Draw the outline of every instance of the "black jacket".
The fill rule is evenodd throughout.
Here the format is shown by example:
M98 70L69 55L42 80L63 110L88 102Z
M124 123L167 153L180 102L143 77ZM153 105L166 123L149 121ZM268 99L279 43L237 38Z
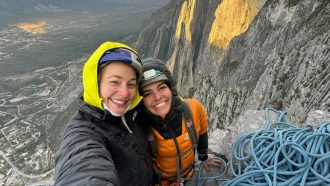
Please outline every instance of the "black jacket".
M141 124L138 109L133 109L125 114L126 121L133 133L129 133L122 123L121 118L112 116L109 111L97 108L86 103L80 99L78 106L78 110L67 126L63 134L61 143L56 160L55 185L100 185L145 186L152 185L152 174L151 159L148 147L147 134L145 127Z

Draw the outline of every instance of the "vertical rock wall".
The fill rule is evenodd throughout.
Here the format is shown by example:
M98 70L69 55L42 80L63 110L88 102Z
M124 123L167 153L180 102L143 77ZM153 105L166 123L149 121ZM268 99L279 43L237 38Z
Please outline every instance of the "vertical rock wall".
M304 122L311 111L316 110L329 111L330 107L330 60L330 38L330 4L328 0L280 0L276 1L254 0L246 0L242 1L234 0L210 0L206 1L188 0L172 1L165 7L154 15L142 29L138 39L134 44L145 58L151 56L160 58L167 62L168 66L172 71L177 82L179 91L182 96L194 97L203 102L208 112L211 130L228 128L247 110L261 110L267 107L272 107L286 111L290 121L300 124Z

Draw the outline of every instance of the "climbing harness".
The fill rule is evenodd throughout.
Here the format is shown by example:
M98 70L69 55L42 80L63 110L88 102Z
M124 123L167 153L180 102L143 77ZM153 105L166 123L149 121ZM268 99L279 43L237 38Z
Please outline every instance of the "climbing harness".
M265 128L259 131L246 134L237 139L233 145L229 158L228 167L229 172L233 178L225 178L227 167L218 176L212 177L202 177L201 173L198 176L198 185L202 185L205 180L215 180L219 182L221 186L233 186L238 185L251 186L255 185L276 186L298 185L302 186L323 185L330 185L330 123L324 123L315 128L300 128L286 121L284 112L268 108L265 112L266 121ZM269 117L269 111L278 114L278 121L271 123ZM222 165L227 166L224 161Z

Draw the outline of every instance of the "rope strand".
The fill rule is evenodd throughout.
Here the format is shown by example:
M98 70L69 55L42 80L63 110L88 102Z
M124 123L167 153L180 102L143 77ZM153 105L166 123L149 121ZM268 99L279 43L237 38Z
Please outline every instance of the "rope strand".
M223 162L225 172L221 172L218 176L210 177L202 177L203 164L201 165L198 177L198 186L202 185L207 180L216 180L220 186L233 186L237 185L242 186L279 186L298 185L302 186L321 185L330 185L330 123L325 123L316 128L300 128L287 122L284 112L268 108L265 112L266 121L264 129L256 132L251 132L244 135L237 139L233 145L227 165L224 160L216 158ZM275 112L278 116L278 120L272 123L270 121L270 112ZM225 178L227 166L233 178Z

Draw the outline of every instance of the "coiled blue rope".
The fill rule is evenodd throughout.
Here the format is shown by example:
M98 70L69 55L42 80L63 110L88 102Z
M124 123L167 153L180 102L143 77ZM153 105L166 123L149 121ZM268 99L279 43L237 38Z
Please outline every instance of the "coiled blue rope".
M210 179L217 180L221 186L233 186L237 185L242 186L281 186L298 185L302 186L321 185L330 185L330 123L325 123L314 129L306 128L300 128L287 122L285 118L285 113L268 107L265 112L266 121L265 128L259 131L246 134L237 139L233 145L229 157L228 166L229 173L233 178L225 178L226 173L222 172L218 176L210 177L203 177L200 170L198 177L198 185L201 185L205 180ZM278 116L278 120L272 124L270 121L270 112L275 112ZM223 166L227 166L224 162Z

